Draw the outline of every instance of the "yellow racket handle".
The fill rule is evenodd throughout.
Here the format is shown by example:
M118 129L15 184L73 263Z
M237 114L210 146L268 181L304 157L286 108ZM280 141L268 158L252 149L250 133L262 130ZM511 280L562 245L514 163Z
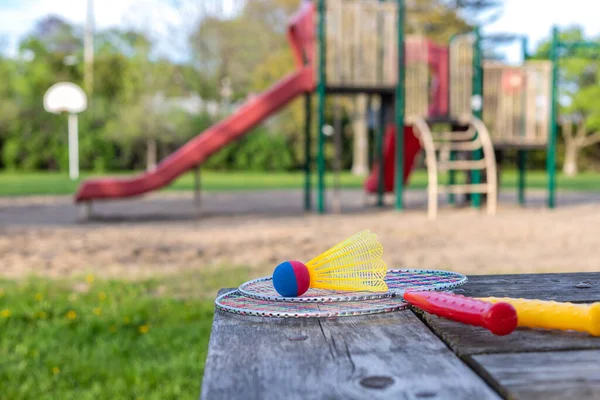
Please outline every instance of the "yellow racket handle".
M533 300L518 298L519 299L494 297L481 298L479 299L490 303L506 302L512 305L517 311L518 326L524 327L563 330L572 330L586 332L595 336L600 336L600 302L589 304L579 304L564 302Z

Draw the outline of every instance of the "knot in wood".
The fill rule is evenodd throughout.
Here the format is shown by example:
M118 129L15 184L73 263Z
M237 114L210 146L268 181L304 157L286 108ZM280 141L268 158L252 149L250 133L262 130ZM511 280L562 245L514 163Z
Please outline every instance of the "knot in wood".
M435 392L427 391L422 391L415 393L415 395L418 398L429 398L437 396Z
M292 336L288 337L288 340L293 341L303 341L307 339L309 337L306 335L295 335L297 336Z
M360 384L364 387L372 389L384 389L390 386L394 383L394 378L387 376L370 376L361 379Z
M581 289L591 288L592 287L592 283L589 281L583 281L575 285L576 288Z

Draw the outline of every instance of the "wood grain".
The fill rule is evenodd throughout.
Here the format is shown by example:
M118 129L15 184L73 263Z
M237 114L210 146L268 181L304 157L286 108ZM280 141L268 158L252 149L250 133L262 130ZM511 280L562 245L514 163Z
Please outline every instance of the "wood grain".
M600 350L592 351L538 352L533 353L480 355L473 357L478 369L492 375L501 385L500 391L507 397L510 392L510 397L525 400L532 399L542 399L546 400L557 399L600 399Z
M600 349L600 337L594 337L586 333L543 330L539 329L519 328L509 335L505 336L496 336L484 329L461 324L417 311L430 328L456 353L460 356L488 353L517 352L577 350L590 349Z
M563 350L600 349L600 338L591 336L586 333L537 330L525 328L519 328L509 336L496 336L481 328L461 324L416 311L439 337L443 339L459 356L487 353L543 351ZM600 301L600 273L570 273L568 274L509 275L469 276L469 282L455 292L473 297L488 296L500 296L534 298L546 300L587 302Z
M468 282L457 292L474 297L500 296L519 297L533 299L579 302L589 302L600 301L600 272L595 273L572 273L509 275L471 275Z
M201 396L205 399L409 399L435 398L440 399L495 399L500 398L483 380L457 357L410 311L359 317L342 317L335 319L277 319L242 316L217 311L214 318Z

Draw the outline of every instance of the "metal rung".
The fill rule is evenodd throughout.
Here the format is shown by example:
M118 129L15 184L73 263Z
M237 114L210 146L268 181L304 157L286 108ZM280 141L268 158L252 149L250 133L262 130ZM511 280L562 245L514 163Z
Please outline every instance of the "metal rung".
M476 150L482 147L480 141L470 141L468 142L440 142L434 143L436 149L451 151L458 150L456 151L464 150L466 151L471 150Z
M439 165L439 171L458 170L476 170L485 169L486 165L485 160L466 160L468 161L460 160L456 161L451 161L441 162Z
M468 193L484 193L488 192L489 188L488 184L454 184L456 185L439 186L439 192L459 194Z

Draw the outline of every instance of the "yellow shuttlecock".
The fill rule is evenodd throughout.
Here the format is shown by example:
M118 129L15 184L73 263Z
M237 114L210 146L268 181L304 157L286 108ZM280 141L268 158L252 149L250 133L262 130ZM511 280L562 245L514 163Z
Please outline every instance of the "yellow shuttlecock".
M387 272L387 266L382 259L383 253L383 245L378 242L375 234L368 230L364 230L337 244L305 264L299 261L285 261L277 266L273 274L273 284L277 292L284 297L293 297L301 295L307 291L309 287L320 289L383 292L389 290L384 279Z

